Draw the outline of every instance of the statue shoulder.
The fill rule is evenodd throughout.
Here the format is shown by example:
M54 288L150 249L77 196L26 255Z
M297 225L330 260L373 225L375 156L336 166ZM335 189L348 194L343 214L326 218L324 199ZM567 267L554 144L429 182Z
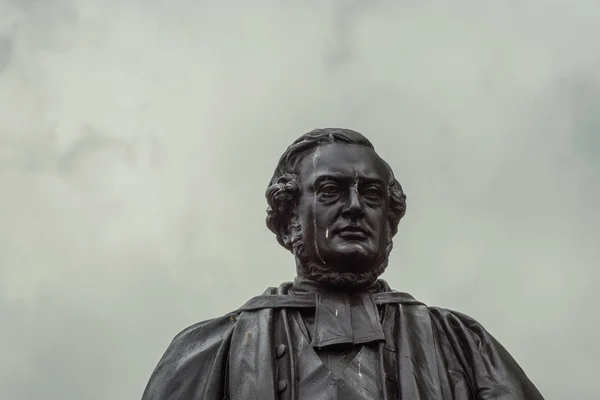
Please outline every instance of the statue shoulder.
M433 318L439 321L442 321L456 327L462 326L469 327L482 326L477 320L470 316L466 314L452 309L435 306L428 306L429 311Z
M155 368L145 389L142 400L164 400L176 398L183 400L201 398L205 399L220 398L222 388L229 345L238 313L233 312L220 317L199 322L188 327L177 334L171 342Z
M483 326L483 325L474 318L464 313L452 309L435 306L428 306L429 313L433 321L437 328L448 336L454 337L461 342L465 341L480 340L497 342Z
M198 322L184 329L176 335L171 342L155 368L145 389L142 400L169 400L173 399L186 400L204 399L209 400L224 398L225 394L223 390L226 386L226 373L229 351L234 335L234 331L242 311L236 310L222 316ZM275 294L277 288L269 288L264 294ZM251 316L250 321L254 321Z
M198 340L204 337L208 337L216 335L221 337L227 331L232 329L240 312L231 312L221 316L201 321L187 327L175 335L170 345L181 346Z
M439 307L428 307L441 347L442 352L446 353L450 358L458 360L463 370L467 375L471 384L478 393L487 393L496 398L513 398L537 400L543 400L543 397L517 362L500 342L493 336L475 319L463 313L457 311ZM495 367L491 369L486 367L491 365Z
M170 347L176 346L174 347L186 346L193 342L209 337L216 336L222 337L223 335L232 330L239 316L243 312L238 309L221 316L201 321L187 327L177 334L172 341ZM270 287L265 291L263 292L262 296L269 295L273 295L277 294L277 288Z

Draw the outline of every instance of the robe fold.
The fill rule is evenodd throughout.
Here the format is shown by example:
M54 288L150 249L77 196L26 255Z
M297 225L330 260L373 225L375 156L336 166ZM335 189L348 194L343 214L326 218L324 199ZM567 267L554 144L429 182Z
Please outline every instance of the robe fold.
M270 288L263 295L252 299L239 309L224 316L197 323L184 330L174 338L153 372L141 400L273 400L277 399L306 400L298 396L297 380L298 376L294 340L289 327L290 313L297 309L315 307L315 296L291 296L286 294L291 284L284 284L278 288ZM459 312L437 307L429 307L406 294L390 290L373 296L374 302L383 309L382 327L385 340L379 347L379 368L382 378L379 399L430 400L543 400L542 396L517 363L498 341L494 338L475 320Z

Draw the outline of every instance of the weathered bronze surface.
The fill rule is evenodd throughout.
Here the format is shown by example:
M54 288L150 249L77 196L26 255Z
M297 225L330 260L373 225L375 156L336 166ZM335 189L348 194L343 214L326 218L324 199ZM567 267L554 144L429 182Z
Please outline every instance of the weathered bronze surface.
M300 137L283 154L267 189L267 225L275 234L279 243L293 253L298 277L293 281L268 290L229 314L193 325L175 337L153 373L143 395L143 400L292 399L304 400L337 399L396 399L413 400L458 399L536 400L544 399L513 358L478 322L463 314L443 308L427 306L405 293L394 291L379 277L387 267L393 238L406 211L406 196L388 164L378 156L370 142L361 134L350 129L316 129Z

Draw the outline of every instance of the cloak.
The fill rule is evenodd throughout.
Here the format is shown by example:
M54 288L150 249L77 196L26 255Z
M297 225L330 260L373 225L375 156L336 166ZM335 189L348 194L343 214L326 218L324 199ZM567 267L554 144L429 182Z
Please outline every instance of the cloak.
M246 400L250 399L273 400L279 399L300 400L295 383L297 361L294 354L294 340L290 334L289 314L297 309L315 307L314 295L294 296L286 295L291 283L286 283L277 288L270 288L261 296L257 296L235 311L224 316L196 323L178 334L173 340L153 372L141 400ZM374 302L384 309L382 325L385 340L379 348L379 367L383 378L380 399L430 400L543 400L542 396L507 350L476 321L465 314L443 308L427 306L407 294L391 290L373 295Z

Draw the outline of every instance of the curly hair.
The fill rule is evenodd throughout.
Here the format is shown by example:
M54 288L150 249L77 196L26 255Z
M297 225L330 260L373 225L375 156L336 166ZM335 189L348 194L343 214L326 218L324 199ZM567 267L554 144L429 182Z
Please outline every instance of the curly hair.
M265 194L268 204L266 222L267 227L276 234L278 242L288 250L293 251L293 244L296 238L289 235L299 234L300 230L291 225L297 224L296 211L300 192L299 177L299 165L306 155L317 146L334 143L340 143L364 146L374 150L372 143L360 133L350 129L334 128L326 128L322 129L316 129L303 135L293 142L282 155L279 161ZM390 229L390 239L397 233L399 223L406 211L406 196L399 182L395 179L392 168L382 159L388 171L390 179L388 186L389 206L388 221Z

